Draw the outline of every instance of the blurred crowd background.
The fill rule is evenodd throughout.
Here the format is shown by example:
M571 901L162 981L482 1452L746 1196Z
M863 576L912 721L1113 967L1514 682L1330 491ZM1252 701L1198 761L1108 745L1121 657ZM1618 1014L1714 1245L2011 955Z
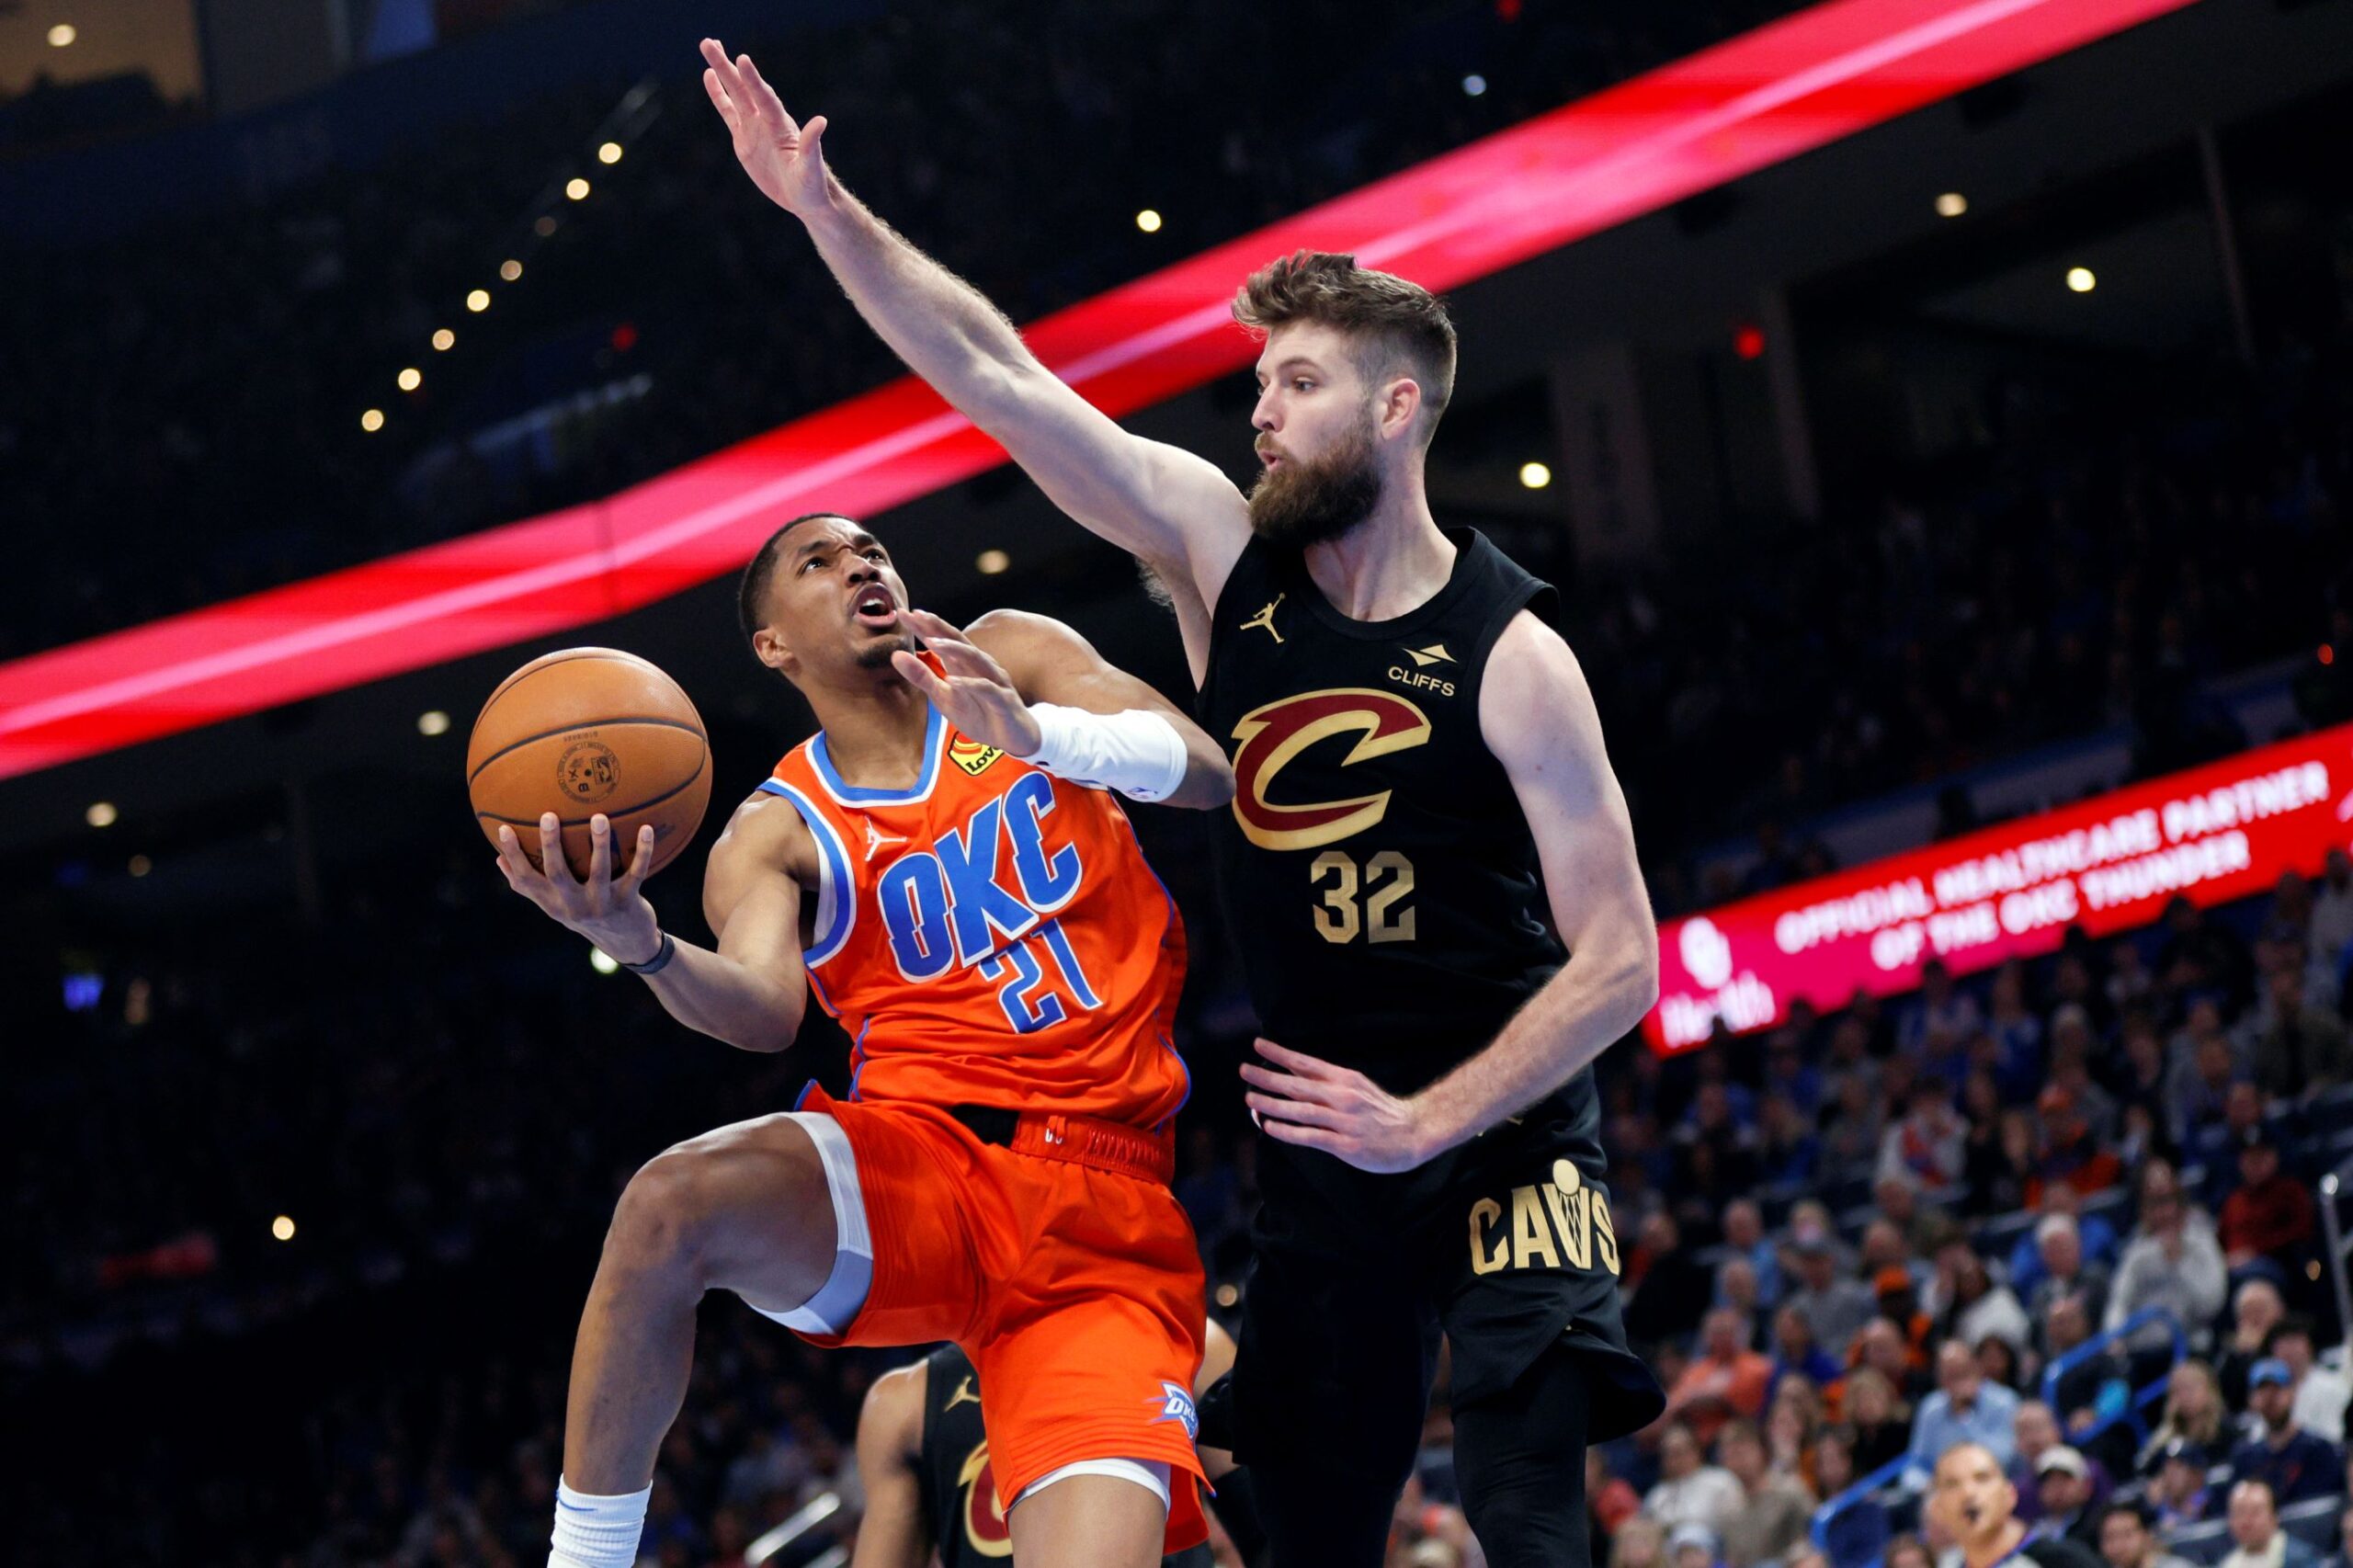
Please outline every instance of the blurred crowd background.
M840 1088L843 1042L816 1026L788 1058L743 1057L682 1032L627 978L591 975L575 944L516 905L452 810L444 837L369 831L326 796L181 831L199 866L209 833L345 839L324 881L264 897L224 859L177 903L150 906L86 841L41 846L9 870L0 935L40 960L0 988L13 1137L0 1143L0 1406L37 1462L0 1477L15 1551L28 1561L500 1566L543 1556L573 1326L613 1197L634 1166L676 1138L785 1105L809 1076ZM2340 855L2265 895L1959 980L1932 968L1922 987L1663 1059L1631 1040L1601 1064L1631 1330L1674 1393L1668 1419L1593 1458L1595 1560L1620 1568L1935 1568L1950 1546L1916 1507L1924 1467L1963 1435L1996 1450L2036 1530L2079 1539L2116 1568L2295 1568L2344 1552L2346 1366L2315 1184L2353 1152L2353 869ZM1 474L23 582L0 635L8 658L603 494L890 379L896 370L709 125L690 56L551 88L246 205L120 224L108 237L0 245ZM1559 581L1664 916L1832 870L1840 813L1928 790L1939 837L2002 815L1960 781L2097 735L2124 737L2101 788L2353 718L2352 205L2330 131L2353 122L2341 94L2285 130L2318 149L2278 178L2328 263L2244 346L2221 334L2061 356L2029 343L1972 382L1949 450L1835 463L1818 518L1733 514L1716 546L1645 563L1584 562L1561 531L1496 529L1530 567ZM1792 5L1298 4L1035 3L1019 15L961 2L738 40L835 125L827 149L848 183L1021 321L1768 20ZM855 1526L849 1441L862 1391L895 1357L815 1353L729 1300L708 1302L688 1411L664 1449L645 1550L663 1568L735 1568L755 1539L828 1495L842 1510L776 1561L795 1568ZM1180 1046L1196 1068L1179 1184L1222 1312L1245 1290L1253 1153L1232 1071L1254 1028L1206 878L1205 824L1138 811L1138 828L1196 933ZM200 124L207 111L165 93L35 80L0 98L0 173ZM1443 1390L1393 1539L1397 1568L1476 1568L1453 1492ZM531 283L474 315L457 303L500 245L522 254ZM474 6L482 38L564 6ZM1170 214L1156 233L1101 219L1147 196ZM620 199L572 207L546 192L579 173ZM734 755L797 738L769 711ZM625 122L627 156L598 165L584 151ZM1474 446L1520 415L1462 410ZM414 361L425 385L394 401L391 368ZM656 899L691 922L685 874Z

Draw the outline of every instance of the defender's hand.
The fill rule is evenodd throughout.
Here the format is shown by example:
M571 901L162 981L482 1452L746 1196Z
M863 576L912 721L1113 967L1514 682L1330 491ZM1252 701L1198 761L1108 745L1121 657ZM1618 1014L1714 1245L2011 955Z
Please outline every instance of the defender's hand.
M1259 1053L1286 1071L1279 1073L1256 1064L1244 1064L1239 1072L1254 1088L1245 1099L1267 1134L1282 1142L1322 1150L1358 1168L1379 1174L1411 1170L1439 1152L1419 1117L1415 1101L1392 1096L1362 1074L1286 1049L1262 1038L1255 1042Z
M806 218L825 201L826 178L820 141L827 123L824 116L814 116L804 125L795 121L746 53L731 62L717 40L705 38L699 48L709 65L702 76L707 92L731 132L737 159L763 193L787 210Z
M1021 758L1036 753L1044 742L1040 724L999 663L950 623L930 612L912 608L905 612L908 623L939 658L948 676L944 679L915 655L904 652L892 653L892 668L926 696L957 729L972 738Z
M584 937L619 962L647 962L656 956L661 940L656 915L642 891L654 861L654 829L651 824L642 825L629 868L616 879L610 822L602 812L591 817L591 864L585 883L573 876L563 850L559 818L551 812L540 819L541 866L533 869L513 826L500 828L498 863L509 886L568 928Z

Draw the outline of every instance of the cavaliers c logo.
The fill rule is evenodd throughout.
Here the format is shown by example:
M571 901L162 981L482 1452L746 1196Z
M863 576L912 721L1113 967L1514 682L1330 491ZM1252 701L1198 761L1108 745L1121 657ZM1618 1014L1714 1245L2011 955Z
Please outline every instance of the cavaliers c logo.
M1302 752L1321 740L1352 732L1359 735L1339 766L1347 767L1425 744L1432 733L1429 720L1416 705L1390 692L1370 688L1336 688L1305 693L1265 705L1242 717L1232 733L1239 744L1232 760L1237 784L1233 808L1243 833L1255 846L1270 850L1297 850L1336 843L1381 821L1392 793L1387 790L1343 801L1308 804L1275 804L1267 793L1278 773Z
M1009 1558L1012 1553L1008 1524L995 1484L986 1441L976 1446L961 1466L957 1484L963 1496L963 1526L968 1545L977 1553L984 1557Z

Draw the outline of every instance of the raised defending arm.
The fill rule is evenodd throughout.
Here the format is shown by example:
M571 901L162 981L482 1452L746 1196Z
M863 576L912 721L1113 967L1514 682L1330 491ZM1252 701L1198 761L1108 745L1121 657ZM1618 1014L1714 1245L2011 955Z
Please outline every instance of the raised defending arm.
M796 122L745 54L730 61L716 40L704 40L705 85L732 134L738 159L764 194L802 220L827 265L862 316L911 369L1005 449L1056 505L1086 528L1154 565L1175 591L1189 589L1210 606L1248 537L1247 503L1225 474L1198 456L1127 433L1052 374L1029 351L1010 322L973 289L914 246L857 200L825 167L822 151L824 117Z

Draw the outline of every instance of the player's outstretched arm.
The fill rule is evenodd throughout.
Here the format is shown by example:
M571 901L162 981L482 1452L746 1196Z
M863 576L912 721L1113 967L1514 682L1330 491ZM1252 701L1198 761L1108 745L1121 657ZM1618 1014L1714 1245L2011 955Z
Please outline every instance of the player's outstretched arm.
M918 1464L927 1380L927 1361L920 1360L881 1376L866 1394L856 1434L856 1461L866 1502L850 1568L922 1568L930 1561L933 1542L926 1522Z
M601 812L591 818L591 867L585 881L573 876L561 847L560 828L552 812L543 817L541 869L531 866L513 828L502 828L498 861L510 888L622 963L655 966L643 976L666 1010L688 1027L745 1050L775 1052L791 1044L805 1008L806 983L799 940L799 885L792 874L794 860L814 855L804 826L788 803L757 795L738 811L711 851L706 875L705 913L720 941L716 952L664 934L642 889L652 863L653 828L643 827L628 867L617 874L609 822Z
M731 132L738 159L764 194L804 222L822 256L862 316L912 369L1006 450L1059 506L1086 528L1153 564L1174 589L1190 588L1210 607L1249 536L1246 502L1224 473L1195 454L1128 434L1051 373L1031 354L1010 322L976 290L915 247L860 204L827 170L823 155L824 116L796 122L746 54L730 60L716 40L706 40L704 85Z
M1409 1169L1497 1124L1555 1089L1637 1025L1657 997L1657 931L1636 858L1626 803L1608 762L1589 687L1564 641L1530 613L1516 617L1489 655L1479 705L1483 736L1506 770L1534 837L1558 932L1571 957L1484 1050L1411 1097L1392 1096L1363 1074L1260 1040L1256 1048L1271 1065L1245 1064L1246 1102L1270 1137L1329 1152L1361 1169L1388 1172Z
M1051 618L1012 610L991 611L962 631L929 611L909 610L909 620L945 668L944 677L907 653L893 654L894 668L931 699L961 732L1061 776L1113 788L1131 798L1197 809L1214 809L1230 801L1235 788L1231 765L1207 733L1148 684L1111 665L1076 631Z

